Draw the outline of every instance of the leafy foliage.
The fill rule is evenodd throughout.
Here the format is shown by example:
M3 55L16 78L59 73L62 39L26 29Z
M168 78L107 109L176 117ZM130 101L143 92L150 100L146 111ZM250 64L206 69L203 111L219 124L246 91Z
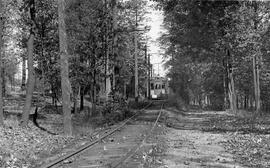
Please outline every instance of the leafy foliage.
M267 110L268 104L266 98L268 94L266 87L268 84L266 74L268 74L268 43L263 39L268 39L269 21L269 2L220 1L180 1L170 0L168 1L158 1L159 5L164 10L165 16L164 22L167 32L160 40L165 49L167 57L170 59L167 63L169 70L168 76L171 78L171 85L174 91L185 100L187 104L195 102L198 104L206 104L210 105L216 109L221 109L226 107L226 101L228 93L228 81L226 65L226 60L229 59L230 71L233 71L233 75L239 108L253 108L251 104L247 105L249 100L251 103L254 96L253 70L252 57L258 58L256 64L260 72L260 87L262 95L261 99L264 106L264 110ZM230 59L225 51L230 50ZM195 98L194 95L200 95Z

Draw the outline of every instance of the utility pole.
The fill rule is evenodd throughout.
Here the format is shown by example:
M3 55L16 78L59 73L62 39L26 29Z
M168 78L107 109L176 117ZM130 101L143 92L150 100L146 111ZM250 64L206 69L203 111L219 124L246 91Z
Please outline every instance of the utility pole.
M153 78L153 64L150 64L150 77Z
M138 102L138 97L139 99L138 94L138 53L137 49L138 51L137 46L137 31L135 31L134 44L135 42L135 53L134 57L135 61L135 102ZM135 18L136 16L135 22L136 26L135 24L135 29L137 30L138 25L137 21L138 23L138 11L137 11L138 9L136 8L136 14Z
M151 76L151 69L150 58L150 54L148 54L148 59L147 68L148 72L147 76L148 80L147 83L148 81L148 88L147 86L148 92L148 99L152 98L151 97L150 95L151 87L150 89L151 85L150 80L151 79L150 74Z
M146 96L149 100L149 77L148 73L149 75L148 68L149 70L148 64L147 49L147 44L146 42L145 49L145 61L147 69L146 74L147 74L146 83L146 90L147 88L146 94Z
M159 67L160 63L158 63L158 76L160 76L160 71Z

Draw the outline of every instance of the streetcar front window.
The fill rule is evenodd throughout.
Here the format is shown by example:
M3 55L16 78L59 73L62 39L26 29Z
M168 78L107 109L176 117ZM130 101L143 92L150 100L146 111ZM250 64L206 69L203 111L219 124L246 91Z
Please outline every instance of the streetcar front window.
M154 90L154 85L155 84L151 83L151 90Z

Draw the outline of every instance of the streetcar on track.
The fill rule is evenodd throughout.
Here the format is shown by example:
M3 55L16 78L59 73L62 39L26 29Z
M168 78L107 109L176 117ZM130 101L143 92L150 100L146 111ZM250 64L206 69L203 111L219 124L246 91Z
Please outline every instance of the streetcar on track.
M158 77L152 77L150 81L150 93L151 99L166 99L169 93L169 86L167 78L156 76Z

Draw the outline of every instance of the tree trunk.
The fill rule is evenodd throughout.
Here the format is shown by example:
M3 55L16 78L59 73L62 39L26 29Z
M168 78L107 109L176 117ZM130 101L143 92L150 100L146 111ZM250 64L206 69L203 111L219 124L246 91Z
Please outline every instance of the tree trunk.
M257 90L257 98L256 100L257 102L256 105L257 103L256 108L257 106L256 110L256 113L259 114L261 110L261 105L260 90L260 71L259 67L260 63L260 60L256 61L258 62L256 68L256 73L257 85L256 83L257 87L256 86Z
M0 126L3 126L4 124L3 108L3 101L2 86L2 79L1 81L2 77L2 58L3 42L2 36L3 34L3 17L1 17L0 20ZM0 11L3 15L3 7L2 0L0 0Z
M232 59L230 53L229 49L228 51L227 49L227 65L228 69L227 67L228 73L228 94L230 102L230 108L232 111L232 112L236 113L237 109L236 95L235 91L235 87L233 73Z
M127 86L126 82L124 82L124 86L123 90L124 94L124 98L127 99L127 93L126 95L127 90Z
M106 73L105 71L106 77L105 81L106 87L105 85L106 93L106 101L110 100L109 99L109 95L111 91L111 83L110 74L109 70L110 72L109 63L110 59L109 58L109 44L108 35L106 35L106 70L105 68Z
M138 83L139 85L138 81L139 83L138 78L138 53L137 49L138 51L137 46L138 48L137 43L137 32L135 31L134 39L135 47L135 51L134 55L135 61L135 69L134 67L135 73L134 71L135 79L135 87L134 85L135 90L134 88L135 94L135 101L138 102L139 95L138 94ZM138 25L137 22L138 12L136 8L135 24L136 30Z
M257 105L258 99L257 101L258 96L257 91L257 80L256 65L256 57L254 54L253 59L253 72L254 86L254 91L255 105L256 110L257 109Z
M117 21L117 0L112 0L113 16L113 36L114 34L113 39L113 57L114 63L118 55L118 42L117 44L118 40L117 29L118 28ZM113 90L115 90L116 80L115 68L113 70L113 87L112 85ZM115 64L113 65L115 66Z
M261 106L260 97L260 88L259 73L259 62L257 57L256 56L255 54L253 57L253 69L254 85L254 90L255 102L256 114L259 114Z
M77 102L80 95L80 86L79 89L76 89L75 87L73 101L74 107L73 108L74 114L77 114L78 113Z
M253 101L254 97L252 96L250 96L249 99L249 105L250 109L252 109L253 111L254 107L254 102L253 104L254 100Z
M71 105L70 97L71 91L71 87L69 79L69 74L68 55L67 36L66 32L65 17L66 1L64 0L58 0L58 14L59 34L60 52L61 72L61 81L62 99L62 103L64 119L64 131L65 135L72 135L72 131L71 112L71 108L70 103Z
M96 69L94 72L94 86L93 90L94 88L93 99L92 107L93 109L93 114L96 114L96 109L97 95L97 89L96 74ZM102 117L102 112L101 115Z
M22 77L21 90L25 90L26 84L26 59L24 55L22 58Z
M22 120L22 126L25 127L28 125L30 111L31 109L32 98L34 89L35 82L34 75L33 60L34 38L34 34L31 34L27 44L28 48L28 77L27 88L25 104L24 106Z
M44 56L44 36L46 35L42 34L41 37L41 57L42 55L41 64L42 79L41 84L42 82L42 96L45 97L45 65L44 61L45 63ZM44 29L43 32L45 31Z
M247 106L248 102L247 95L245 93L244 100L244 109L245 109L249 108Z
M27 64L28 62L28 77L27 88L25 104L24 106L22 118L22 127L26 127L28 124L30 111L31 109L32 98L35 84L34 72L33 61L34 43L35 33L36 29L35 18L35 2L36 1L32 0L28 2L30 7L29 11L31 18L31 24L30 35L27 43L28 59Z
M235 86L234 84L233 73L230 73L229 76L229 80L230 78L229 83L229 90L230 104L230 108L235 114L237 109L236 101Z
M2 75L2 94L4 98L6 95L6 75L5 68L4 64L2 64L2 73L1 71ZM4 54L2 51L2 58L4 58ZM4 63L3 59L2 62L2 63Z
M236 95L236 106L238 110L240 106L239 103L239 99L240 99L238 95Z
M110 61L109 54L110 56L109 51L110 53L109 44L109 27L107 26L106 25L105 41L105 57L106 55L105 62L105 91L106 101L110 100L109 99L109 95L111 92L111 87L110 70ZM107 13L109 9L108 10L109 6L109 3L105 0L104 6L105 4L105 11L103 12ZM107 23L109 26L109 22L107 19Z
M91 83L91 92L90 90L91 105L92 105L91 108L89 106L88 113L88 118L90 119L91 116L95 114L95 110L96 110L94 106L95 102L96 104L95 99L95 88L96 90L95 85L94 83Z
M260 94L260 84L259 75L260 77L259 67L260 61L257 54L260 54L260 47L255 44L254 47L256 48L256 52L253 57L253 69L254 85L255 101L255 105L256 111L253 117L255 118L253 119L255 122L255 119L260 112L261 107ZM258 16L258 3L255 1L251 3L254 7L254 11ZM254 28L256 32L259 24L258 18L254 17Z
M92 102L92 114L95 115L96 113L96 83L94 83L93 93ZM102 113L100 113L101 115L102 117Z
M84 110L84 91L81 91L80 94L80 111Z
M224 108L225 110L228 109L228 71L229 73L228 68L228 64L227 57L225 62L224 60L224 70L225 68L223 76L223 81L224 97Z

